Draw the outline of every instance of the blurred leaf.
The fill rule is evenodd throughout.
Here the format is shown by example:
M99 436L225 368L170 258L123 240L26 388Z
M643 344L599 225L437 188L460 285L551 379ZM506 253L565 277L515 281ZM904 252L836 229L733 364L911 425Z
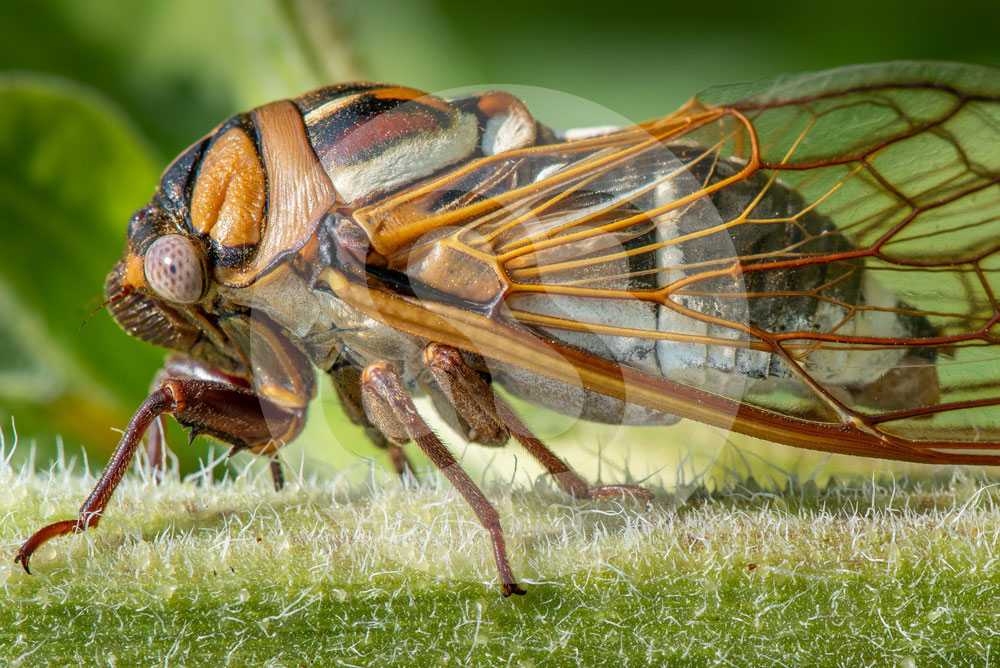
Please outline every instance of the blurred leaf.
M92 431L80 417L90 414L125 414L136 394L144 391L162 354L124 336L104 313L92 318L82 330L79 324L100 301L105 276L119 256L123 247L125 221L148 198L158 174L147 143L111 104L89 89L51 78L23 75L0 77L0 229L4 237L0 249L0 338L4 343L0 398L16 402L37 401L49 406L73 397L62 411L53 415L52 431L68 430L75 435ZM109 422L100 426L101 440L105 440Z
M0 321L0 396L7 399L40 402L50 400L59 394L65 387L60 378L49 372L47 368L59 351L47 339L43 325L35 312L24 306L4 284L0 283L0 313L4 314Z
M233 113L337 80L358 78L360 73L334 6L322 0L222 0L214 2L76 2L65 0L42 0L22 8L10 7L4 14L4 40L0 40L0 68L52 72L94 87L116 100L154 142L165 162Z

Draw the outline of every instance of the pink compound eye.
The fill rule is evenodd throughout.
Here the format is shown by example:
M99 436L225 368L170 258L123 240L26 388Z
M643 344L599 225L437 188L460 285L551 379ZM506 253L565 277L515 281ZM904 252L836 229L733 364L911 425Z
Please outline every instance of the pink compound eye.
M181 235L167 235L156 240L148 249L144 259L144 271L147 283L160 297L170 302L183 303L193 303L200 299L204 291L204 271L201 258L191 241Z

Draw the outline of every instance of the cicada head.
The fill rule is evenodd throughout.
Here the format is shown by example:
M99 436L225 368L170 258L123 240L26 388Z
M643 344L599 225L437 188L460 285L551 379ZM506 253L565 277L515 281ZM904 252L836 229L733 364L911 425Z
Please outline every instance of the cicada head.
M210 266L212 253L202 238L190 232L185 203L204 142L200 142L187 151L166 170L156 193L149 203L137 211L129 221L127 245L123 256L108 275L105 284L105 296L112 318L129 334L150 343L232 368L238 365L238 356L228 352L215 324L210 305L212 290Z

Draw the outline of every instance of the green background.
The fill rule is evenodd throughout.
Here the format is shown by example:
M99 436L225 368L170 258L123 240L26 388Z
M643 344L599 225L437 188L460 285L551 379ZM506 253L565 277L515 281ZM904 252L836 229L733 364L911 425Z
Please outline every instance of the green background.
M326 83L356 78L384 80L433 91L469 86L525 85L560 90L598 105L540 103L535 113L557 126L603 122L602 106L634 121L664 115L707 86L790 72L893 59L941 59L1000 65L1000 4L951 2L859 3L766 2L550 4L517 0L494 5L452 0L354 3L318 0L182 2L49 2L1 3L0 76L0 428L10 437L15 418L21 444L35 444L35 466L45 468L61 443L72 456L85 449L91 468L105 460L132 410L141 400L163 354L121 333L104 312L79 326L98 301L105 275L121 252L127 218L151 195L161 169L182 149L231 114ZM340 469L375 453L343 418L325 389L308 433L301 439L314 458ZM824 458L784 448L773 450L739 442L790 469L822 463ZM188 448L176 431L170 436L186 473L206 457L205 441ZM533 417L540 431L572 441L575 431L552 417ZM880 467L877 463L833 460L826 469ZM30 450L22 446L13 458L23 462Z

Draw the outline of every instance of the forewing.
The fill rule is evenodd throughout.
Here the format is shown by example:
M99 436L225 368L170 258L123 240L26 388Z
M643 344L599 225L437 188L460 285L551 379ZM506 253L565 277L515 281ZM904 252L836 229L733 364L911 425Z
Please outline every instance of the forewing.
M473 162L358 213L388 267L427 289L424 298L445 304L451 299L493 322L572 349L575 368L606 369L608 361L626 370L622 380L648 388L639 393L623 386L614 392L644 405L709 421L691 402L739 412L737 429L799 445L918 460L979 461L1000 445L1000 329L996 299L1000 266L1000 74L991 68L906 63L859 67L708 91L671 116L622 131L519 151ZM835 446L833 432L852 438L857 447Z

